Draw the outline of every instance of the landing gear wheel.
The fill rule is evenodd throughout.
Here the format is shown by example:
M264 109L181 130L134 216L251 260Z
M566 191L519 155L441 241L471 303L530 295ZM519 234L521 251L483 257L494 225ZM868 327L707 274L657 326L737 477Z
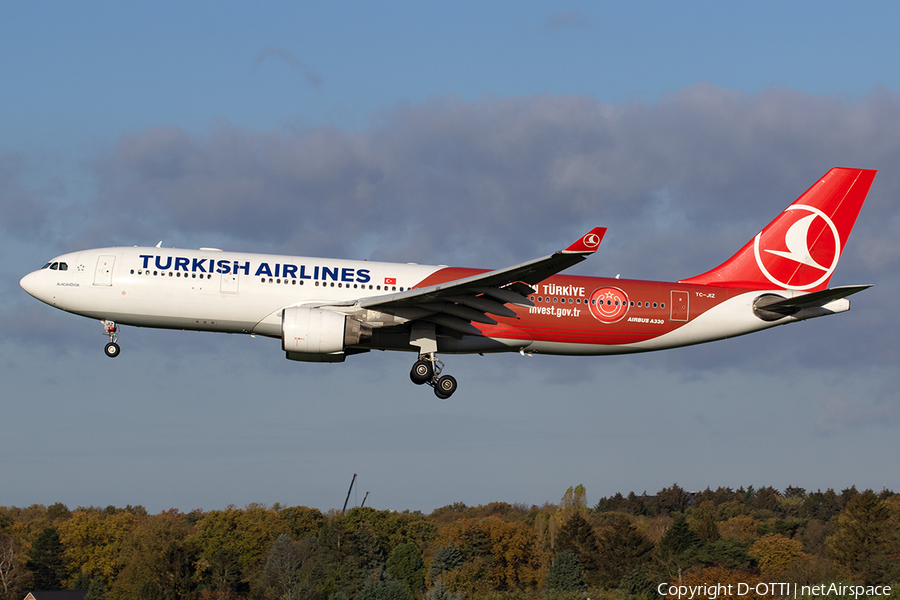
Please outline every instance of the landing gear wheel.
M413 366L410 374L410 378L413 383L417 385L421 385L424 384L432 379L434 375L434 371L432 363L430 361L422 360L418 360Z
M439 378L434 385L434 391L436 396L441 399L448 399L456 390L458 386L456 379L450 375L446 375Z
M120 348L118 344L114 342L109 342L105 347L105 353L108 357L112 358L116 358L120 353Z

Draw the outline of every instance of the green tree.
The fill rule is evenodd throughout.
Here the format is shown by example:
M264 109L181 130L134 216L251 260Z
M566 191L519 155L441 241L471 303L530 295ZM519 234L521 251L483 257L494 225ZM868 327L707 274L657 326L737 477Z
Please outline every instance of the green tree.
M623 598L637 600L651 600L658 597L656 586L649 578L647 567L642 565L637 567L630 573L624 576L618 587Z
M415 597L424 589L425 581L425 569L421 554L417 546L412 541L396 546L386 562L386 570L389 576L395 580L406 584L411 595Z
M658 549L658 553L661 559L665 562L675 559L687 550L699 545L699 538L689 526L686 518L683 514L679 513L674 516L672 525L666 531L659 543Z
M463 600L463 592L451 592L443 582L439 578L430 589L425 594L424 600Z
M693 529L702 544L708 544L712 543L720 539L720 535L716 521L716 508L711 502L707 501L700 504L692 513ZM752 485L750 489L752 493Z
M646 564L654 547L653 543L638 531L627 517L619 516L602 532L597 541L597 547L599 558L598 582L606 588L617 587L625 575L631 573L635 568Z
M868 584L876 583L889 564L889 556L896 545L897 538L890 522L890 510L870 489L865 492L854 494L838 518L834 533L827 541L827 551L828 555L851 572L856 578Z
M598 567L598 551L597 538L593 528L581 512L575 512L560 530L557 539L556 549L557 553L567 550L571 550L585 571L595 571Z
M25 566L32 573L33 579L32 585L34 589L47 590L63 590L63 580L66 575L66 569L64 561L64 550L57 527L50 526L42 530L34 541Z
M279 600L294 600L301 586L300 571L302 560L296 547L288 534L283 533L275 540L269 553L263 571L263 579L269 597Z
M98 575L90 579L85 600L107 600L108 596L108 591L102 577Z
M433 582L440 578L443 573L454 569L460 566L464 560L461 552L453 543L439 546L433 555L428 572L428 580Z
M572 549L567 549L555 555L548 574L546 583L548 590L568 591L581 591L587 588L584 579L584 571Z
M755 571L757 567L757 559L748 553L749 544L731 538L727 538L703 546L690 549L681 556L686 564L694 564L706 567L718 567L734 571Z
M674 484L669 488L664 488L657 493L655 499L657 510L660 514L683 513L688 507L690 498L686 491L676 484Z
M357 600L412 600L408 592L405 584L388 579L372 578L367 581L360 592L357 596Z

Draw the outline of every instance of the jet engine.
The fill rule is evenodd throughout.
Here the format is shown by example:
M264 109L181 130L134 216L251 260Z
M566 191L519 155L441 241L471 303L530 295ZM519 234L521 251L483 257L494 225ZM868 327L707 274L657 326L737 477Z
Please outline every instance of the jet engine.
M282 316L282 336L283 348L288 359L307 362L344 362L347 348L371 340L372 327L341 313L314 308L292 307L284 310Z

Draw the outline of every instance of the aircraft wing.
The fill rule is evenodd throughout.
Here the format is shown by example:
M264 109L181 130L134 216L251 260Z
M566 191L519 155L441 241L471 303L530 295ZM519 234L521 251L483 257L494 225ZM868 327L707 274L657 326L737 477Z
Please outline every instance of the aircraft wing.
M606 231L606 227L596 227L565 249L548 256L513 266L419 288L410 289L400 293L363 299L355 303L356 307L391 313L408 319L430 321L464 334L481 335L480 331L471 325L472 321L488 324L498 323L489 314L513 318L517 314L503 304L511 304L519 306L533 306L526 296L534 292L531 286L584 260L598 248Z

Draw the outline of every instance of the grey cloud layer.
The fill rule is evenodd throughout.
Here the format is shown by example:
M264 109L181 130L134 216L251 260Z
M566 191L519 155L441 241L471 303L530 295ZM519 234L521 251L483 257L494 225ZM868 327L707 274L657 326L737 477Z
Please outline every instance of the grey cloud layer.
M881 310L889 310L900 265L898 196L900 179L892 169L900 160L900 95L882 90L854 102L775 89L751 95L704 84L671 94L654 104L607 105L583 96L487 97L471 103L452 96L387 110L370 130L355 132L326 127L259 133L224 123L203 136L170 126L123 134L109 153L91 164L97 187L94 203L83 209L104 217L89 228L71 232L70 244L84 246L165 242L196 247L225 239L234 250L268 250L298 254L499 267L550 252L596 224L611 228L599 254L579 268L592 274L672 280L699 273L724 260L828 169L840 165L881 169L834 282L879 284L860 298L853 322L821 329L849 336L844 346L858 352L851 360L886 360L899 354L893 332L883 326ZM27 225L47 202L40 193L25 191L8 169L0 174L22 204L9 214ZM717 349L670 359L674 365L698 356L711 366L725 360ZM797 347L791 360L813 364L820 353L815 348Z
M900 159L900 96L884 91L853 103L778 89L751 95L700 84L669 96L654 104L607 105L582 96L509 98L485 98L471 103L449 96L388 111L370 131L351 132L325 127L297 131L255 132L224 124L203 137L170 126L121 135L110 157L96 165L99 204L128 235L161 228L191 237L208 232L226 232L251 244L296 251L397 258L412 250L420 261L476 260L495 255L501 263L551 249L594 223L612 227L610 241L631 249L636 266L646 262L645 252L658 254L657 237L667 246L702 232L715 248L687 249L682 277L708 265L701 257L732 250L832 166L890 167ZM863 265L875 270L899 258L888 248L872 246ZM884 197L899 186L889 168L876 179L875 196ZM882 223L896 218L896 206L876 200L867 208ZM642 236L639 250L629 240ZM645 276L672 276L652 271Z

